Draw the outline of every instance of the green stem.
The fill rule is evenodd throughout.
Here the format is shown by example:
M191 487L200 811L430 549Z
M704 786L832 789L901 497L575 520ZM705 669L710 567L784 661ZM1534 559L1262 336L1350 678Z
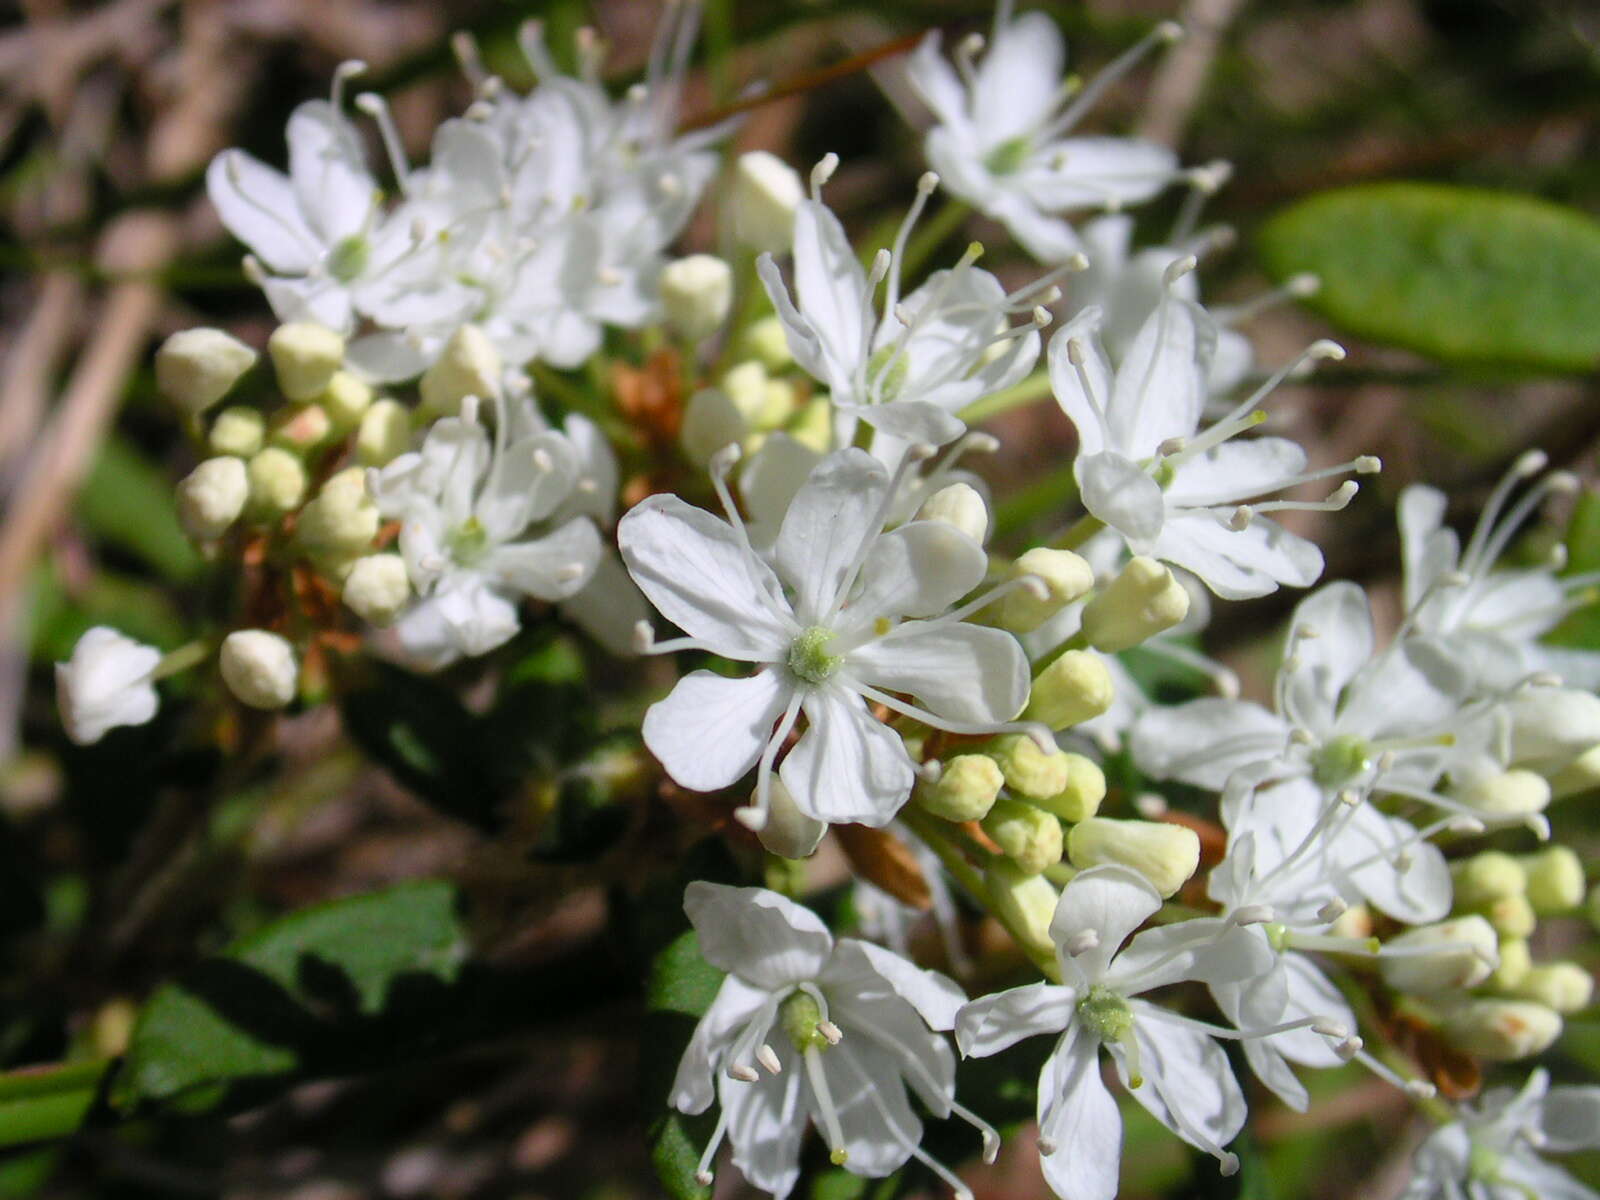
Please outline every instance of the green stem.
M1055 541L1054 545L1059 549L1076 550L1093 536L1105 528L1104 522L1098 518L1087 514L1076 522Z
M199 664L212 652L213 646L207 639L197 639L165 655L158 663L150 677L152 681L163 679L183 672Z
M102 1076L110 1065L108 1059L89 1062L66 1064L57 1067L13 1072L0 1076L0 1146L7 1147L66 1137L75 1132L94 1100Z
M969 425L975 425L1015 408L1022 407L1052 394L1050 381L1046 370L1038 370L1012 386L984 397L968 406L957 415Z
M913 278L925 263L964 223L971 210L964 202L948 200L931 218L926 219L910 239L900 266L901 279Z

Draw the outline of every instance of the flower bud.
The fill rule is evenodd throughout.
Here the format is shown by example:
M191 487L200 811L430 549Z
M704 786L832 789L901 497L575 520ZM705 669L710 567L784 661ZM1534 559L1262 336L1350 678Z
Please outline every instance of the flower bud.
M106 626L95 626L86 631L76 643L68 661L55 664L58 712L69 739L80 746L96 743L113 727L143 724L153 719L160 701L151 679L163 656L156 648L141 644Z
M787 430L790 436L799 443L820 455L828 453L832 447L833 429L833 413L831 404L825 397L812 400L802 408Z
M1530 770L1514 769L1500 774L1477 779L1456 791L1457 798L1491 822L1509 822L1538 814L1549 804L1551 787L1542 776Z
M411 445L411 421L409 411L397 401L390 399L380 399L372 404L360 419L355 444L356 457L363 466L381 467L408 451Z
M1130 560L1112 582L1085 605L1081 628L1090 645L1103 652L1112 653L1131 648L1179 623L1188 613L1189 595L1168 568L1153 559L1140 556Z
M1527 875L1521 863L1509 855L1498 851L1486 851L1451 864L1455 905L1458 909L1469 910L1483 907L1503 897L1524 894L1527 884Z
M278 327L269 338L268 347L280 389L291 400L304 403L313 400L327 387L334 374L343 364L345 340L336 332L311 322L291 322Z
M1330 936L1365 941L1373 936L1374 923L1371 911L1366 904L1358 903L1349 906L1328 928Z
M1423 994L1464 989L1476 986L1488 978L1498 964L1499 945L1495 930L1482 916L1471 915L1411 929L1391 939L1380 952L1379 967L1385 982L1395 990Z
M782 322L775 316L770 315L753 322L745 331L741 343L744 351L754 356L769 370L779 370L791 364L793 359Z
M992 910L1014 935L1023 947L1036 955L1053 956L1055 952L1050 927L1059 899L1057 891L1043 875L1025 873L1008 860L998 859L991 862L984 872L984 882Z
M213 453L247 459L258 453L264 444L265 420L260 412L249 407L232 406L219 413L212 425L208 435L208 444Z
M478 326L467 324L459 327L445 345L438 358L421 376L418 387L423 405L428 411L453 416L459 412L462 400L469 395L487 399L499 394L502 369L501 356Z
M284 638L264 630L242 630L229 634L222 643L219 659L221 675L230 692L242 703L259 709L276 709L288 705L294 698L299 669L292 648Z
M1127 866L1145 877L1165 899L1174 895L1199 867L1200 845L1198 835L1191 829L1172 823L1090 817L1074 825L1068 836L1068 854L1072 865L1080 869L1111 863Z
M1094 570L1086 560L1071 551L1039 547L1028 551L1015 560L1008 573L1011 578L1034 577L1043 582L1046 595L1042 598L1029 589L1018 589L1005 596L998 608L998 625L1017 634L1032 632L1066 606L1088 594L1094 586Z
M1030 805L1005 797L999 797L981 823L983 830L1024 873L1037 874L1061 860L1063 841L1060 823L1054 816Z
M1465 1052L1496 1061L1510 1061L1534 1056L1549 1048L1559 1036L1563 1027L1562 1018L1556 1011L1544 1005L1528 1001L1493 999L1473 999L1451 1007L1441 1028L1448 1041Z
M680 431L680 444L686 457L698 467L705 468L715 454L730 444L742 444L749 431L745 418L730 398L718 389L708 388L695 392L686 405Z
M660 275L660 295L665 322L672 331L687 342L697 344L718 330L727 318L731 306L733 287L732 272L725 260L709 254L696 254L668 263Z
M1482 907L1482 913L1501 936L1526 938L1532 934L1537 924L1536 915L1526 895L1512 895L1499 898Z
M1515 693L1506 701L1505 710L1512 723L1511 758L1513 763L1535 770L1556 772L1600 741L1600 697L1588 692L1562 687L1529 687Z
M410 596L409 578L403 559L394 554L372 554L358 558L351 566L343 582L342 597L345 604L362 619L375 626L384 627L393 623L405 606Z
M249 505L252 512L265 519L275 518L298 507L304 497L307 482L304 468L299 459L281 447L268 447L252 458L247 467L249 486Z
M326 412L318 404L308 403L297 408L281 410L270 424L268 437L271 444L302 456L324 444L332 437L332 423Z
M958 482L943 487L925 500L917 512L915 519L927 521L941 521L954 527L980 545L987 539L990 522L988 507L981 494L966 483Z
M1081 754L1067 752L1063 755L1068 761L1069 775L1067 786L1054 796L1036 801L1039 806L1065 821L1076 823L1094 816L1106 793L1106 782L1101 767Z
M1057 732L1101 715L1109 709L1114 699L1114 684L1108 668L1098 656L1088 651L1070 650L1063 653L1034 680L1023 716L1026 720L1038 720Z
M770 780L769 804L766 823L758 832L758 838L765 849L781 858L793 860L808 858L815 851L828 827L827 823L816 819L800 811L791 794L778 776L774 773Z
M793 386L785 381L772 379L760 362L749 360L735 365L722 376L721 387L752 429L770 430L783 425L795 413L796 399Z
M1593 999L1594 980L1587 970L1573 962L1555 962L1531 967L1514 986L1509 989L1516 997L1544 1005L1562 1014L1571 1014L1587 1008Z
M350 467L335 474L324 484L317 497L308 502L301 511L296 527L296 535L304 548L313 554L333 558L346 558L366 550L378 531L380 519L377 507L367 492L364 468Z
M1583 865L1577 853L1565 845L1552 845L1537 853L1519 857L1518 861L1526 873L1526 894L1534 912L1540 915L1556 915L1571 912L1582 903L1585 883Z
M256 360L257 352L229 334L215 328L196 328L178 332L169 337L158 350L155 359L155 371L158 388L165 397L184 412L198 414L220 401Z
M335 373L325 389L317 398L317 403L327 415L336 434L343 434L356 427L362 416L372 404L374 397L373 388L350 373L341 370Z
M794 169L769 152L759 150L745 153L738 159L733 187L734 226L738 237L757 251L778 254L788 251L793 244L795 212L804 195L801 179Z
M1057 795L1068 784L1070 768L1065 755L1058 750L1047 752L1041 749L1030 735L1012 734L993 739L983 750L999 765L1007 785L1012 791L1031 799L1041 799Z
M1559 799L1588 792L1600 787L1600 744L1596 744L1571 760L1550 778L1553 798Z
M993 759L983 754L961 754L953 757L944 763L943 771L935 783L919 787L914 798L919 807L934 815L950 821L961 822L982 819L994 804L1004 780L1001 769Z
M241 515L249 496L250 488L246 466L242 459L230 456L205 459L177 485L176 504L179 520L188 536L198 541L211 541L225 533Z
M1501 937L1498 944L1499 964L1487 980L1489 986L1501 992L1511 991L1526 975L1532 966L1531 953L1526 939Z

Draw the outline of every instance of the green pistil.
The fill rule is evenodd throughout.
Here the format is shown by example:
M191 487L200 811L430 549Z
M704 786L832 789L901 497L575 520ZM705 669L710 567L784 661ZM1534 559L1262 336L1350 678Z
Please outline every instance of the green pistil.
M481 558L488 548L489 540L487 533L482 524L476 517L471 517L450 534L447 540L447 546L454 561L461 566L471 566Z
M824 683L837 671L843 660L842 656L829 654L826 649L835 637L833 631L820 627L812 627L804 632L791 643L788 656L788 666L792 674L802 681L816 685Z
M1170 486L1176 475L1176 469L1169 459L1163 459L1156 464L1151 476L1160 488L1165 489Z
M1314 754L1312 762L1314 781L1326 788L1338 788L1370 767L1370 748L1366 740L1354 735L1342 735L1329 741Z
M356 278L366 269L370 256L370 245L364 234L356 233L341 240L332 248L327 261L327 268L330 275L340 282L348 282Z
M1132 1012L1123 996L1102 985L1094 985L1077 1004L1077 1014L1102 1043L1121 1043L1132 1033L1134 1021Z
M1025 135L1019 135L996 146L985 159L985 165L993 175L1009 175L1020 169L1025 163L1032 151L1031 139Z
M815 998L807 992L797 990L789 995L781 1004L777 1021L799 1053L803 1055L808 1049L825 1050L831 1045L818 1027L823 1019L820 1007Z
M899 352L899 345L897 341L879 349L869 359L867 374L875 389L878 402L887 403L895 399L904 387L909 368L907 355Z

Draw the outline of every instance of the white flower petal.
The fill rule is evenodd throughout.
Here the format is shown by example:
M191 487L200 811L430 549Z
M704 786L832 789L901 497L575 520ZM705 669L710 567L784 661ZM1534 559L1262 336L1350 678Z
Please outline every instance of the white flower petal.
M833 951L835 942L824 924L812 911L764 888L738 888L697 880L688 884L683 905L696 931L701 956L713 965L767 992L780 992L818 978Z
M319 259L323 248L300 214L290 179L244 152L230 149L215 155L206 172L208 194L224 225L241 241L245 243L271 271L287 274L301 274L311 269Z
M1107 413L1116 449L1130 458L1141 459L1155 455L1162 442L1172 438L1188 438L1195 434L1208 393L1206 379L1215 341L1214 322L1198 305L1168 294L1146 320L1119 364Z
M351 124L328 101L314 100L297 105L287 124L290 176L299 208L321 240L332 249L343 239L361 234L379 198L376 184L366 166L362 144Z
M1217 1146L1226 1145L1241 1129L1246 1115L1246 1104L1225 1052L1211 1036L1161 1019L1149 1003L1136 1000L1129 1002L1135 1014L1134 1035L1138 1040L1144 1086L1129 1089L1136 1100L1180 1138L1209 1153L1213 1149L1194 1134L1211 1139Z
M778 599L782 592L772 571L750 553L727 523L671 495L651 496L624 515L618 526L618 547L633 579L665 618L725 656L750 661L776 661L783 656L794 632L785 627Z
M843 994L859 996L886 989L916 1012L929 1027L935 1030L952 1030L958 1013L967 1000L966 995L956 983L941 973L921 968L890 950L861 940L848 938L840 941L834 955L822 977L824 983L843 985Z
M1549 1091L1540 1109L1539 1127L1546 1139L1545 1149L1556 1154L1600 1147L1600 1086L1562 1086Z
M877 1179L898 1169L910 1156L911 1148L921 1141L923 1125L912 1109L898 1073L898 1061L878 1045L847 1033L845 1041L820 1055L847 1154L846 1167L851 1173ZM822 1115L813 1090L806 1088L814 1125L823 1129Z
M563 601L560 610L563 615L593 637L612 655L626 658L636 655L634 638L639 622L649 620L650 611L642 593L633 582L616 553L603 546L592 575L580 590Z
M1278 958L1259 927L1228 925L1220 918L1196 918L1146 930L1136 935L1110 965L1106 978L1108 983L1129 996L1187 979L1224 984L1254 979L1273 968Z
M502 541L515 537L532 521L544 519L571 493L577 480L578 463L572 446L562 434L550 432L519 440L495 456L475 506L475 513L493 541Z
M728 678L701 669L681 678L666 698L649 707L642 726L643 740L673 779L682 786L697 791L714 791L732 785L756 764L793 692L779 670L766 669L746 678Z
M1077 993L1070 987L1040 982L977 998L959 1009L954 1027L957 1043L963 1056L985 1057L1000 1052L1026 1037L1062 1033L1073 1021Z
M1373 625L1366 593L1354 582L1340 581L1323 586L1297 604L1292 619L1295 627L1309 628L1316 636L1298 641L1295 654L1300 665L1291 678L1290 691L1294 711L1313 724L1313 732L1321 733L1332 727L1331 714L1337 710L1340 693L1372 656L1374 645Z
M1162 532L1166 513L1166 502L1159 484L1135 462L1114 451L1079 456L1073 467L1084 507L1093 515L1123 535L1136 553L1145 552Z
M839 366L852 366L866 358L872 315L864 271L840 222L824 204L808 199L796 206L793 259L796 297L802 314L820 339L826 358L833 366L825 381L835 388L835 400L861 399L838 394L842 381L836 378Z
M820 623L846 581L846 574L861 555L864 545L880 531L871 523L890 481L884 466L864 451L851 447L828 456L812 472L790 504L774 546L774 557L779 574L796 589L796 617L803 627Z
M1236 531L1224 523L1229 513L1218 510L1178 510L1169 510L1165 526L1149 553L1165 562L1183 567L1199 577L1215 594L1225 599L1245 599L1272 593L1280 586L1307 587L1321 575L1324 563L1321 551L1311 542L1289 532L1271 520L1257 516L1246 528Z
M449 628L461 653L469 657L476 657L487 653L511 639L520 627L516 605L474 574L449 582L434 593L432 600L438 614Z
M1105 409L1111 398L1114 375L1100 340L1103 312L1098 306L1086 307L1050 338L1047 354L1048 371L1054 396L1078 434L1080 456L1096 455L1113 448L1109 443ZM1082 347L1084 362L1076 365L1071 362L1068 346L1074 343Z
M1168 148L1134 138L1082 137L1065 139L1041 146L1017 175L1016 186L1039 208L1052 211L1074 208L1128 207L1152 198L1174 180L1178 159Z
M802 813L830 823L859 823L878 828L892 820L908 796L915 777L911 760L898 734L872 717L860 696L837 687L827 686L810 690L802 703L810 726L781 764L780 775Z
M933 617L946 611L983 581L988 567L988 555L978 543L946 521L917 520L879 537L860 573L855 593L843 612L843 619L864 627L882 617Z
M552 601L569 599L584 587L593 576L602 554L601 537L593 522L585 517L576 517L543 537L496 545L477 566L506 587L541 600Z
M721 1074L718 1079L719 1098L728 1115L727 1137L732 1149L732 1162L751 1184L780 1198L789 1196L798 1180L800 1148L807 1125L804 1074L791 1068L775 1076L762 1072L755 1082L742 1082Z
M972 96L972 119L988 145L994 147L1015 137L1026 136L1044 124L1059 104L1065 48L1058 23L1045 12L1029 11L994 29L984 56L978 64Z
M1094 947L1064 959L1069 980L1076 974L1092 984L1103 978L1112 959L1130 935L1162 906L1161 898L1152 885L1134 870L1116 865L1102 865L1080 872L1064 888L1050 926L1051 939L1059 948L1091 930L1098 940Z
M1027 701L1030 679L1027 659L1015 637L1001 630L962 623L908 621L886 634L850 651L845 660L851 677L887 691L909 694L934 713L954 721L991 724L1012 720Z
M1206 697L1170 707L1151 707L1140 714L1131 731L1130 749L1141 770L1155 779L1173 779L1209 790L1220 791L1237 768L1280 755L1288 745L1289 726L1282 718L1255 703Z
M1097 1044L1087 1032L1076 1027L1063 1038L1045 1064L1039 1081L1038 1102L1041 1136L1055 1146L1055 1153L1041 1157L1041 1168L1048 1183L1062 1200L1114 1200L1118 1190L1122 1142L1122 1124L1119 1109L1101 1077Z
M679 1063L670 1095L670 1104L679 1111L692 1115L705 1111L714 1098L715 1077L721 1055L748 1023L764 1005L776 1003L769 992L752 987L734 975L725 976L713 1001L699 1021Z

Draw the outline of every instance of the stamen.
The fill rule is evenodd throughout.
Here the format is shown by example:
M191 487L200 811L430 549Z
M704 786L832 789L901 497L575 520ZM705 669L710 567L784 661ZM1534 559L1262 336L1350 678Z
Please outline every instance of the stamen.
M375 121L393 172L402 192L410 193L410 170L399 132L385 99L377 93L365 92L355 98L356 107Z
M1093 929L1084 929L1073 935L1064 944L1063 948L1069 956L1075 958L1085 953L1098 948L1101 943L1098 932Z
M929 198L938 187L940 179L936 173L929 171L919 177L916 187L916 194L894 238L889 254L891 269L887 271L888 283L882 309L885 321L898 305L901 292L901 265L904 260L905 250L912 230L925 208Z
M1095 104L1107 91L1124 77L1153 49L1176 42L1184 36L1183 27L1176 22L1165 21L1101 71L1099 75L1081 91L1076 99L1036 136L1036 141L1043 143L1053 140L1073 127L1087 110Z
M821 204L821 188L832 178L839 164L839 157L836 153L828 152L814 167L810 176L810 183L813 201Z
M1052 732L1045 725L1035 722L1007 722L988 725L948 720L917 706L901 700L854 679L850 684L853 690L893 711L918 721L931 728L955 734L980 736L1007 733L1021 733L1030 736L1043 752L1049 753L1057 749Z
M758 1063L770 1074L775 1076L780 1074L782 1070L782 1065L770 1043L763 1043L758 1049L755 1056Z
M848 1159L843 1132L821 1061L820 1052L814 1047L808 1047L802 1055L808 1077L822 1122L826 1141L830 1149L830 1161L835 1165L844 1165ZM868 1095L875 1094L869 1083Z
M725 1137L730 1117L729 1110L726 1106L719 1106L719 1116L713 1133L697 1164L695 1178L702 1187L710 1187L714 1179L710 1167Z
M356 59L349 59L338 64L333 72L330 96L330 103L335 112L341 112L343 107L343 96L345 83L350 79L366 72L368 68L364 61Z
M981 53L986 43L984 38L980 33L973 32L958 42L953 51L953 61L958 72L969 91L976 91L979 85L975 65L976 56Z
M451 49L463 74L476 91L488 77L477 41L472 33L466 30L459 30L451 35L450 40Z
M550 53L544 39L543 21L536 18L524 22L518 30L516 39L518 46L536 77L542 81L558 78L562 73Z

